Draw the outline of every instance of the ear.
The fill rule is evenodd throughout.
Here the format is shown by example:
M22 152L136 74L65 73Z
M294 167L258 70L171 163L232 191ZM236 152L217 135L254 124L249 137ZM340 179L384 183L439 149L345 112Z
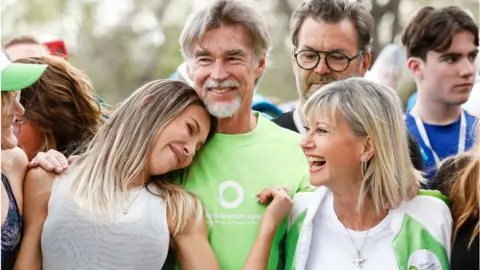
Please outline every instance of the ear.
M149 95L144 96L141 101L141 105L142 109L152 100L153 96L152 94L147 94Z
M366 141L365 141L364 145L360 158L361 161L364 162L369 161L374 155L375 154L375 150L371 139L369 138L371 137L367 137Z
M417 80L419 80L423 79L423 71L424 62L420 58L414 57L410 57L407 61L407 65L414 78Z
M258 64L255 71L256 71L256 78L260 78L263 74L265 70L266 64L266 57L262 57L258 62Z
M362 77L365 76L365 75L369 68L371 63L371 52L366 52L368 53L364 53L362 58L363 58L362 62L361 73Z

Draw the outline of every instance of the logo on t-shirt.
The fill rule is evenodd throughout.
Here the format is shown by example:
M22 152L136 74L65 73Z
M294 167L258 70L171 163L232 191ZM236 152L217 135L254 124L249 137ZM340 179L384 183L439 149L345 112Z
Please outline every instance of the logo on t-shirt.
M411 255L408 261L408 270L441 270L442 268L440 261L436 255L432 252L426 249L422 249L415 252Z
M244 191L242 186L238 183L234 181L230 180L221 183L218 187L218 196L219 204L223 207L228 209L232 209L240 206L243 201L244 197Z

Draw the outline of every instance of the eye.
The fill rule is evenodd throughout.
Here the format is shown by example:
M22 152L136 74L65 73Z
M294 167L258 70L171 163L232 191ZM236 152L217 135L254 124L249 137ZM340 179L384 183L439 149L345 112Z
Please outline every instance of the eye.
M208 58L198 58L197 61L197 63L201 63L203 64L211 62L212 61Z
M310 128L306 126L304 126L305 131L308 132L310 131Z
M457 61L457 57L451 56L449 56L445 58L444 61L448 63L453 63Z
M317 127L316 132L320 134L328 133L328 131L324 129L320 128L318 128Z
M189 135L192 135L193 133L193 128L191 124L186 124L187 126Z

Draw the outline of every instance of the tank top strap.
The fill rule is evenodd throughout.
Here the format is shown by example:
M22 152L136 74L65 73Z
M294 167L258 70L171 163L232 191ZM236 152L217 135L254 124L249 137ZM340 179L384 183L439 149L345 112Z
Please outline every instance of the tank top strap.
M20 215L18 206L15 198L10 184L8 179L4 173L2 172L1 176L3 185L4 185L9 198L10 203L13 203L14 206L16 211L17 215Z

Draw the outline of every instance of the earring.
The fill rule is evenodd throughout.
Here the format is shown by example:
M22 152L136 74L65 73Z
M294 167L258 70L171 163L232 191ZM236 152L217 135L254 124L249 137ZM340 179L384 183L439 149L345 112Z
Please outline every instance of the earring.
M365 179L365 175L367 170L367 164L368 166L367 162L368 162L366 158L363 155L361 158L362 165L361 170L362 181L363 180Z

